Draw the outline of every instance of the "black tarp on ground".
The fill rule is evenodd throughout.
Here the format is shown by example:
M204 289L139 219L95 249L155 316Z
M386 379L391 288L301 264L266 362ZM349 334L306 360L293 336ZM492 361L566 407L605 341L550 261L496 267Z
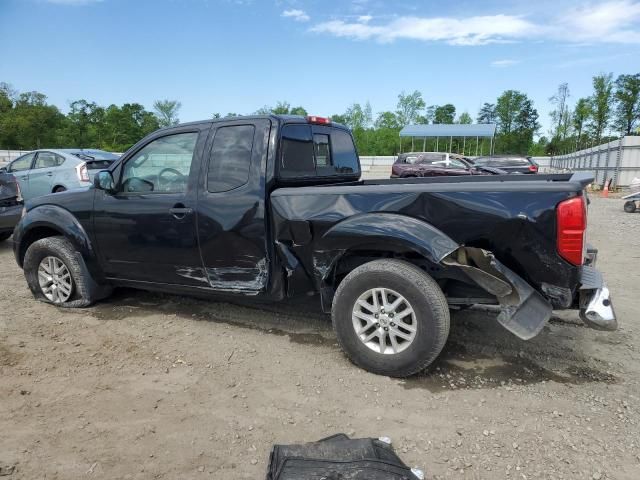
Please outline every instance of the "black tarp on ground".
M395 453L390 444L376 439L367 438L359 439L350 439L347 435L339 434L316 442L296 445L275 445L272 450L266 480L416 480L422 477L413 473Z

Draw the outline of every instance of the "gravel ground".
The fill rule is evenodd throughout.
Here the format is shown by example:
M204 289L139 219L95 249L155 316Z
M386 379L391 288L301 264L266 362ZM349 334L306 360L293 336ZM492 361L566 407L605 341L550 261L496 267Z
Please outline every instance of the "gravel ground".
M263 479L271 444L312 441L341 431L356 436L389 436L407 464L425 469L428 478L517 478L640 479L639 377L640 367L639 319L634 286L640 284L639 215L623 214L621 200L594 198L590 213L590 241L600 248L599 266L611 287L621 329L610 334L584 328L575 314L558 315L534 341L522 342L496 325L495 313L475 309L454 314L450 340L442 356L428 372L404 381L369 374L352 366L338 348L327 317L319 314L316 302L242 306L125 290L91 309L62 310L33 301L7 243L0 244L0 270L3 294L0 300L0 471L14 479L128 478L133 479Z

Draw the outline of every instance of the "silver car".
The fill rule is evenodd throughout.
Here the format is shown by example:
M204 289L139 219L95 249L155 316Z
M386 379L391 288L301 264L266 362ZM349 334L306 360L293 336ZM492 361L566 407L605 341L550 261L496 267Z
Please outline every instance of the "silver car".
M90 185L94 174L98 171L108 168L111 163L119 157L106 151L82 149L43 149L33 151L18 158L5 167L6 172L13 174L19 183L23 198L28 199L47 194L54 193Z

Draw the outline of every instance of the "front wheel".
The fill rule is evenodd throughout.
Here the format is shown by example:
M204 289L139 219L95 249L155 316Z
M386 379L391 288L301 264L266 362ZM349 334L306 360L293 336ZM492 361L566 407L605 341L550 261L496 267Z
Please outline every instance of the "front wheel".
M10 238L12 234L11 232L6 232L4 233L0 233L0 242L2 242Z
M75 250L72 244L65 237L54 236L39 240L30 245L26 252L23 267L25 276L29 287L36 299L62 307L77 308L85 307L106 296L111 292L110 286L98 286L90 275L82 258Z
M406 377L423 370L437 358L445 344L449 333L449 311L446 298L436 282L419 268L407 262L387 259L369 262L353 270L340 284L333 300L332 315L333 325L340 345L353 363L373 373L398 377Z

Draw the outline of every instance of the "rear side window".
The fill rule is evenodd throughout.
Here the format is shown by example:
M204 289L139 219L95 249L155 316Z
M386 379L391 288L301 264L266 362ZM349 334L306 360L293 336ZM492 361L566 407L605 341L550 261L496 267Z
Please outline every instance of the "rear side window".
M33 169L46 168L50 168L60 166L64 162L64 158L60 156L50 152L39 152L37 155L36 161Z
M312 177L316 175L314 155L314 144L310 125L285 125L282 130L281 157L280 177L285 178L289 178Z
M207 191L212 192L223 192L237 188L247 183L249 176L255 129L254 125L236 125L218 128L215 134L208 170L207 181Z
M338 129L330 129L324 128L318 133L314 133L311 125L285 125L282 130L281 153L281 161L279 174L281 178L293 178L324 177L334 175L354 174L358 172L358 162L355 148L352 138L348 133Z
M354 144L350 135L346 132L334 128L331 133L331 143L333 155L333 163L335 168L335 172L339 174L351 174L358 173L358 161Z

